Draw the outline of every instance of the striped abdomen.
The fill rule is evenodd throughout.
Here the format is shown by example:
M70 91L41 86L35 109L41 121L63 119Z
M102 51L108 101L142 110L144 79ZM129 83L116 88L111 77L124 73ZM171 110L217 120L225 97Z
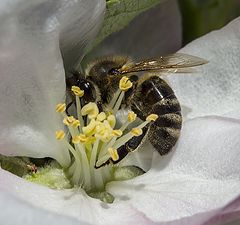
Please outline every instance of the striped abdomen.
M134 102L132 109L138 114L140 118L148 115L152 113L156 114L160 117L151 125L148 133L148 137L150 141L157 151L162 155L167 154L172 148L176 143L179 137L182 124L181 108L179 103L173 91L169 85L163 80L157 76L152 76L144 81L138 85L138 90L135 97L133 98Z

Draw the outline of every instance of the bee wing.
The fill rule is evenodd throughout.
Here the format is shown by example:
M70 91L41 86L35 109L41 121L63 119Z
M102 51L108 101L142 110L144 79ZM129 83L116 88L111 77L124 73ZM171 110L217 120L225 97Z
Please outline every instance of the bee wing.
M169 73L183 71L180 69L198 66L207 63L208 61L198 57L186 54L180 53L176 53L171 55L163 56L159 57L161 58L149 59L140 62L128 64L122 67L119 71L122 74L134 72L147 71L158 71L171 72Z

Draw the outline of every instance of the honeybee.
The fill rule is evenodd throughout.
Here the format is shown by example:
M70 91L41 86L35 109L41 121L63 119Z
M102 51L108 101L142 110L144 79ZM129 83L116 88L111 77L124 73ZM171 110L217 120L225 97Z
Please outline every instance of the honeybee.
M111 163L115 164L119 162L131 152L137 149L147 136L151 143L160 155L164 155L171 151L171 150L176 143L179 137L182 124L181 106L171 87L160 76L162 72L169 73L175 73L180 72L184 69L202 65L208 62L200 57L180 53L173 54L152 59L148 59L138 62L133 62L129 57L123 56L114 56L104 57L89 64L85 71L84 75L77 73L74 74L74 82L67 81L67 86L77 85L87 93L84 100L85 102L94 101L101 105L107 104L118 88L119 80L124 76L128 76L133 84L132 88L126 92L123 104L126 108L129 108L136 113L139 118L143 121L150 114L157 114L158 118L155 122L144 128L142 135L132 138L124 145L117 149L119 157L118 161L113 161L111 158L99 167ZM153 73L142 74L144 71Z

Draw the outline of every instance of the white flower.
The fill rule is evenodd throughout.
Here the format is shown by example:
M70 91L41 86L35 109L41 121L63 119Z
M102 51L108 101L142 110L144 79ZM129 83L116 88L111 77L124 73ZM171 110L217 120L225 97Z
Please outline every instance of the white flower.
M81 190L54 190L28 182L5 171L0 168L0 220L6 224L82 224L86 222L92 224L161 224L177 225L182 224L194 225L215 224L221 215L222 220L237 218L240 208L240 198L234 201L240 194L240 151L239 90L240 68L239 60L240 50L239 45L240 17L221 30L214 32L192 43L181 51L202 57L210 61L197 75L179 75L168 78L184 107L190 110L185 118L190 118L184 124L180 140L172 153L165 157L161 157L154 152L150 170L146 174L129 181L111 183L106 187L115 197L114 204L106 204L89 197ZM7 155L22 155L36 157L52 157L64 164L69 160L57 151L62 148L55 140L55 129L62 123L55 115L55 105L63 100L65 87L63 66L59 48L59 38L66 61L70 61L71 54L75 58L76 49L93 35L88 32L95 30L95 21L98 25L104 9L103 1L89 1L85 0L73 1L35 1L31 3L17 0L12 4L7 1L1 2L0 19L0 63L1 73L0 94L1 98L0 107L0 153ZM141 157L140 151L138 163L146 167L147 159ZM152 146L146 145L144 153L151 157ZM74 41L81 40L80 44Z

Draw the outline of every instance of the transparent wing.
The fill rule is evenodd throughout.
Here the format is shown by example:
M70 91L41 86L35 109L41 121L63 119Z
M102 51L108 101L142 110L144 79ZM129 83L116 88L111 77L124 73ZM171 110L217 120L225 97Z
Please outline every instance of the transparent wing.
M202 65L208 62L208 61L198 57L186 54L180 53L176 53L170 55L164 56L158 57L160 58L148 59L140 62L134 63L132 63L124 66L118 71L122 74L134 72L147 71L158 71L171 72L169 73L184 71L180 69Z

